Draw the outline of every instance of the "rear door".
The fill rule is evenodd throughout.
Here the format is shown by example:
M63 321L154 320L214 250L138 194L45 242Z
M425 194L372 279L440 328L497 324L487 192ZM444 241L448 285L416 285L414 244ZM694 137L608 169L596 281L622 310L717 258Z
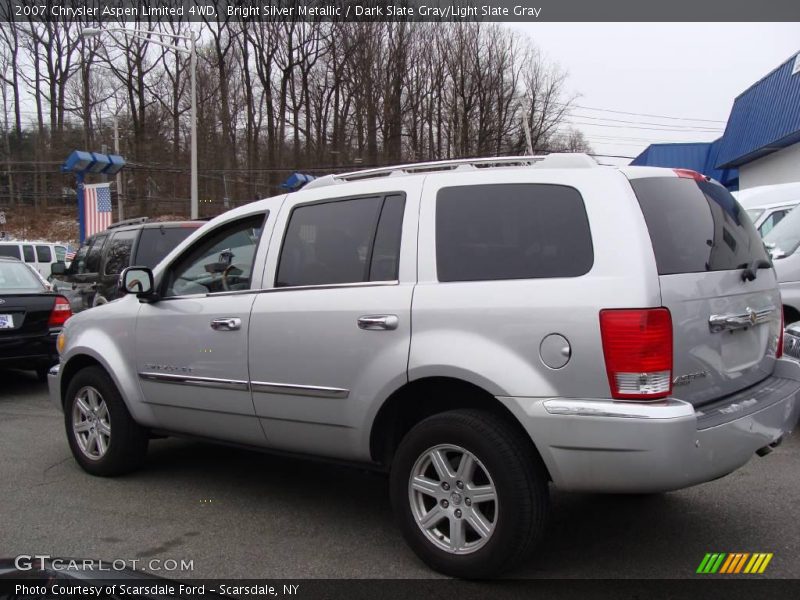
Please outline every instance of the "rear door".
M368 450L364 444L365 422L372 418L383 398L407 381L407 364L411 333L411 301L416 278L416 215L421 186L405 181L401 192L388 181L365 183L345 198L323 197L330 189L322 188L309 197L290 196L278 220L268 260L266 291L258 295L253 306L249 339L249 365L254 406L270 446L281 449L352 459L369 459Z
M756 384L772 373L780 330L781 303L775 275L760 237L747 214L728 191L717 183L698 178L673 176L632 178L631 182L646 220L657 264L663 304L672 315L674 352L673 379L674 396L700 405ZM760 260L766 267L753 270L754 279L748 280L744 275L747 268L757 265Z

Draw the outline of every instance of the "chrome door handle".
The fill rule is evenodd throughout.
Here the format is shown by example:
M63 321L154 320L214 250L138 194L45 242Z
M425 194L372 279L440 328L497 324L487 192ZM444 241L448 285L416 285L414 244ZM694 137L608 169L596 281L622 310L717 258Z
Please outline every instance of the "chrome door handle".
M241 318L219 318L211 321L210 327L216 331L232 331L241 329Z
M360 329L367 330L392 330L397 329L399 322L397 315L366 315L358 318L357 322Z

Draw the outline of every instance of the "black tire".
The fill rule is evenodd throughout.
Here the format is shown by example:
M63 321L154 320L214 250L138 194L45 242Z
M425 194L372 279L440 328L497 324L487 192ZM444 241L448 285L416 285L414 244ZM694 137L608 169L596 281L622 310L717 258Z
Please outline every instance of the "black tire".
M391 476L391 495L394 512L406 541L415 553L431 568L450 576L473 579L490 578L512 569L525 559L543 535L549 509L549 493L546 469L534 446L523 432L507 421L491 413L478 410L456 410L434 415L417 424L402 440L393 461ZM438 445L453 445L464 449L478 459L493 482L498 501L494 522L494 529L482 546L467 554L456 554L438 547L422 530L415 517L409 490L409 482L418 460ZM449 508L456 508L453 500Z
M98 366L91 366L83 369L75 375L68 386L64 403L65 424L67 436L72 453L79 465L87 472L93 475L110 477L127 473L141 466L145 458L149 439L147 430L136 423L131 416L116 386L105 370ZM111 433L103 456L94 459L87 456L81 448L73 427L75 408L79 392L89 386L98 392L107 409Z

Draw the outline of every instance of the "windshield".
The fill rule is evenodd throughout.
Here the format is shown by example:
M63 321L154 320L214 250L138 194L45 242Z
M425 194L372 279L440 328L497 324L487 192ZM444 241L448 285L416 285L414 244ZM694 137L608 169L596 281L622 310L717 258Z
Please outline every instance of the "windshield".
M781 258L793 254L800 244L800 211L794 210L786 215L764 238L765 244L769 247L773 258Z
M9 261L0 261L0 293L19 293L42 292L45 288L44 284L31 269L22 263Z

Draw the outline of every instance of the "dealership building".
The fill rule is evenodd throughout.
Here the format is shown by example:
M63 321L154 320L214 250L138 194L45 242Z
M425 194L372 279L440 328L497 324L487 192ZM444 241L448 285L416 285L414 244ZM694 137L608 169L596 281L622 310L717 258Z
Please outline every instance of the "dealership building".
M735 99L723 136L714 142L677 144L652 144L633 160L631 164L694 169L716 179L731 189L745 189L757 186L800 181L800 52L757 81Z

